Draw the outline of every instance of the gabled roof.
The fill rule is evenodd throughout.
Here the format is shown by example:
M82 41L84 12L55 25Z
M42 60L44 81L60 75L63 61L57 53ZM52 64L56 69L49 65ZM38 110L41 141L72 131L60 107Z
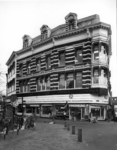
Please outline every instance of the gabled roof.
M11 55L6 63L7 67L11 61L15 56L16 55L16 51L13 51Z

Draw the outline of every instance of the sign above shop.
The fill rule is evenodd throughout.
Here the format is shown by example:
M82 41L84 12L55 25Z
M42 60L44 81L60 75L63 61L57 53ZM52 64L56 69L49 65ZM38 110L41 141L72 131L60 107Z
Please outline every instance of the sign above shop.
M69 105L69 107L85 107L85 105L79 105L75 104L77 105L73 104L75 105Z

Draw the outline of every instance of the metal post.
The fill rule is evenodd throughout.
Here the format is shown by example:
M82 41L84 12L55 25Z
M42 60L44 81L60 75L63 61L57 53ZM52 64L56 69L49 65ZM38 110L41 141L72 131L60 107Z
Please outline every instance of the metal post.
M66 121L64 124L65 129L67 126Z
M78 142L82 142L82 129L78 129Z
M75 126L72 126L72 134L75 134Z
M23 95L22 97L22 117L23 115Z
M70 126L71 125L67 124L67 130L70 130Z

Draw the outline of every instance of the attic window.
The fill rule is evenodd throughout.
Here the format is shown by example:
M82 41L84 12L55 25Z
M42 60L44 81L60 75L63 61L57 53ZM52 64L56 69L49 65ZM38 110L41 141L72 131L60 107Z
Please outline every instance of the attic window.
M41 32L41 39L44 40L48 38L49 37L50 37L51 32L50 28L46 25L44 25L40 28Z
M27 48L28 46L28 39L25 39L23 45L24 48Z
M47 30L43 31L42 36L42 38L43 40L47 38L47 31L45 31Z
M69 26L69 30L75 29L74 28L74 20L72 20L74 19L70 20L68 26Z
M69 13L65 18L66 22L66 31L72 30L77 28L77 14L73 13Z

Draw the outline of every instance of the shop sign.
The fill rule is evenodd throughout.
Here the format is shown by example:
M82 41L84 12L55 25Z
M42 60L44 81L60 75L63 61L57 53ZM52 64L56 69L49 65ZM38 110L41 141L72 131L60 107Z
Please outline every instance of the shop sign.
M39 105L30 105L30 107L39 107Z
M73 104L75 105L69 105L69 107L85 107L85 105L79 105L75 104L77 105Z

